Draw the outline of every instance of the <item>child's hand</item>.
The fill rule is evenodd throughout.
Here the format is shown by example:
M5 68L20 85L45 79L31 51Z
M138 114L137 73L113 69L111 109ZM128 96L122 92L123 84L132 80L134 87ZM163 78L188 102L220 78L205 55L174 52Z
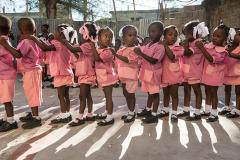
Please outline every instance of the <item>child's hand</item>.
M94 47L96 46L94 42L91 41L90 44L92 48L96 48Z
M189 48L189 44L187 40L185 40L181 42L181 44L184 48L185 50Z
M204 48L204 45L202 41L196 41L195 44L199 49Z
M137 55L141 54L141 50L140 47L136 47L135 46L134 51Z
M116 55L115 49L114 48L110 48L111 51L113 55Z
M6 44L6 42L5 38L4 38L0 36L0 43L2 46L5 42Z

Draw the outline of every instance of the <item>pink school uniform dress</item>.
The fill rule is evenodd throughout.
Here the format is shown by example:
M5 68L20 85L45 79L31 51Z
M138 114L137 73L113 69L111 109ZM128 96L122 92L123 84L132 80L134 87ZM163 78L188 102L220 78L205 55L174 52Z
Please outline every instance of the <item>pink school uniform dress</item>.
M163 60L163 68L162 81L162 85L163 87L167 87L169 85L178 84L183 82L183 72L181 67L182 59L182 58L184 54L184 48L181 46L176 44L176 45L169 46L169 47L172 51L175 56L175 58L173 61L168 58L166 54Z
M157 42L151 45L149 42L146 46L142 47L142 52L148 56L154 58L158 60L156 64L150 64L149 62L142 58L140 68L139 78L142 83L141 90L142 88L142 92L147 92L151 94L159 93L160 89L162 73L162 61L165 54L165 49L163 45Z
M201 82L202 73L203 67L204 57L201 51L197 47L194 43L200 39L197 39L195 40L189 44L190 48L193 51L193 55L189 56L184 56L182 62L182 66L184 78L184 82L187 82L189 84L196 84Z
M103 62L95 62L95 67L96 75L98 83L100 86L101 87L109 86L114 84L117 83L118 79L117 75L114 70L113 66L113 62L114 56L113 57L112 52L109 48L105 48L103 49L97 49L99 55L102 61Z
M50 73L53 78L54 76L54 87L69 86L71 86L73 83L73 72L71 66L71 53L67 48L66 46L65 46L60 42L56 40L52 40L51 43L55 46L56 50L51 52L51 57L49 60Z
M18 44L17 49L18 50L22 53L21 64L21 71L23 75L23 86L26 98L29 106L32 107L40 106L42 102L42 68L39 64L40 56L40 49L35 42L31 41L33 40L24 39Z
M228 56L226 58L226 66L225 71L224 84L229 85L240 85L240 60L238 59L232 58ZM240 48L239 46L231 52L233 53L234 54L240 55Z
M12 102L10 101L12 101L14 97L15 87L16 76L17 74L13 64L13 57L10 52L6 50L3 46L0 45L0 89L1 87L0 96L0 103ZM0 36L8 40L10 39L6 36Z
M225 47L222 47L216 46L211 43L207 44L205 46L206 49L213 58L213 62L212 63L205 59L204 63L204 67L202 77L202 83L206 84L204 85L215 86L223 86L225 67L225 58L227 54Z
M80 84L84 84L95 85L96 83L96 76L94 66L94 62L92 48L90 43L88 42L81 44L80 47L82 51L81 53L80 51L80 55L76 63L75 62L76 70L76 75L78 78L78 83Z
M129 61L129 63L126 63L118 59L116 59L116 63L117 67L118 75L119 80L124 84L126 84L126 89L128 92L129 93L134 93L137 91L138 85L139 63L138 65L140 59L139 56L134 53L134 47L124 47L117 51L117 54L127 57Z

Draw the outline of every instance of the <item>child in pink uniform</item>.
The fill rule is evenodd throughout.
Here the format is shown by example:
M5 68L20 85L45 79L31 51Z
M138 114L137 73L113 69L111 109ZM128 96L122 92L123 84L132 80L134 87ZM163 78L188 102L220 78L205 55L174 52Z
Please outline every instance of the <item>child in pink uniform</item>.
M157 116L160 118L165 117L169 115L169 106L170 96L172 99L172 108L171 121L175 122L178 120L177 116L178 100L179 102L178 95L178 91L179 83L180 85L183 81L183 75L182 70L180 66L184 52L184 48L177 43L178 35L178 31L176 27L177 26L170 25L164 29L164 42L163 42L166 52L166 54L163 60L163 69L162 80L163 86L164 100L163 99L164 106L159 115Z
M226 59L226 65L224 81L225 87L225 107L218 113L222 115L226 114L226 117L229 118L235 118L240 116L240 30L236 30L236 34L235 34L232 46L227 48L228 54L229 54L227 58ZM236 108L235 108L231 110L229 106L231 97L231 86L235 86L236 102Z
M17 122L14 119L14 111L12 102L14 97L15 85L17 74L15 67L14 69L13 61L13 57L20 58L22 55L14 48L9 44L9 38L8 36L10 32L11 28L11 23L10 19L2 15L0 15L0 65L0 86L1 90L0 95L0 103L4 104L6 113L6 119L1 119L0 122L0 132L5 132L14 129L18 128Z
M85 23L79 30L83 38L83 42L80 46L76 47L72 46L71 44L66 41L63 42L68 48L76 57L78 59L76 63L76 76L78 76L78 82L80 85L80 96L79 94L80 102L80 106L79 115L75 120L68 124L71 126L77 126L81 125L85 123L85 121L94 121L96 117L94 116L92 112L93 102L91 94L91 85L97 84L96 83L96 77L94 67L94 63L92 43L91 41L95 40L97 36L97 29L95 24L91 23ZM86 108L86 104L87 102L88 109L88 113L86 117L83 116L85 108Z
M41 106L42 100L42 68L39 64L40 56L40 50L36 43L33 41L28 39L24 39L18 44L17 48L22 54L23 55L21 61L22 66L23 82L23 86L25 94L29 107L31 107L32 113L27 113L27 115L19 118L22 122L26 122L21 126L25 129L30 129L36 127L41 126L41 119L39 116L38 107ZM33 35L34 34L36 29L34 20L30 18L21 18L18 22L18 26L21 36Z
M115 72L113 66L114 55L111 53L115 51L111 48L108 47L112 44L113 36L113 32L110 28L107 27L100 29L98 33L98 40L99 48L93 50L95 62L95 68L97 80L99 85L103 90L106 100L106 111L100 115L102 116L100 117L107 117L98 123L98 125L103 126L107 125L115 123L114 122L114 118L112 117L113 109L113 104L112 95L113 85L118 82L118 78ZM95 48L94 44L93 44L92 48Z
M127 25L122 28L122 32L123 48L119 49L116 54L114 53L115 57L117 58L116 61L118 76L122 84L123 92L123 94L126 99L129 110L128 114L123 116L122 117L122 118L126 123L131 122L135 120L135 109L136 99L135 94L137 90L138 86L138 75L139 69L138 64L139 58L134 52L135 43L137 39L137 31L136 27L131 25Z
M138 112L138 116L146 116L141 120L145 123L154 123L158 122L158 120L157 113L160 99L159 94L161 81L162 71L162 61L165 54L165 49L163 45L159 43L161 37L163 33L163 26L162 22L158 21L155 22L151 23L148 29L149 36L151 40L142 50L142 52L140 48L136 48L134 49L135 53L141 57L142 57L141 65L140 69L139 78L141 80L142 86L142 92L147 92L148 94L147 107L139 113Z
M193 88L195 95L196 99L195 106L195 113L191 116L193 117L188 117L189 121L190 119L197 120L201 118L200 114L200 110L202 102L202 94L200 85L201 81L203 66L204 57L200 50L198 49L195 43L201 38L202 38L200 34L199 36L197 29L195 32L195 28L197 28L200 23L197 21L191 21L186 24L185 25L183 29L183 34L184 34L186 38L186 42L183 43L185 51L184 52L182 67L184 75L184 105L183 112L178 113L178 117L189 116L190 116L189 108L190 104L191 94L191 88Z
M196 44L197 46L202 52L205 57L204 66L202 77L202 83L205 84L206 100L206 104L208 105L212 105L211 115L207 118L207 122L213 122L218 120L217 108L218 102L218 97L217 93L218 87L223 85L224 79L225 64L224 61L227 54L226 50L224 45L226 41L228 36L229 28L224 25L220 25L214 30L212 38L212 43L206 44L205 47L201 41L197 41Z

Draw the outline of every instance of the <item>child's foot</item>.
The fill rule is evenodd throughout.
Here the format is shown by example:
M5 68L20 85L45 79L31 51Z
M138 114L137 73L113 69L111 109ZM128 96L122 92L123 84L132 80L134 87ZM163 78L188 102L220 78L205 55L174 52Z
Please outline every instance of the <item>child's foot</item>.
M171 114L171 122L178 122L178 115L174 114Z
M70 127L73 127L82 125L86 122L84 121L86 120L77 118L75 120L68 124Z
M140 117L147 116L151 115L151 110L147 111L146 107L145 110L144 108L141 112L137 113L137 116Z
M99 114L98 113L95 117L96 119L101 120L106 119L107 115Z
M201 115L199 113L199 115L195 113L194 112L193 116L190 116L190 115L186 117L186 121L192 121L201 120Z
M18 127L18 125L16 121L12 123L6 122L8 121L3 121L3 123L0 127L0 132L5 132L15 129L19 128Z
M96 116L94 115L92 116L87 116L83 119L86 121L95 121L96 120Z
M150 115L143 118L142 121L144 123L157 123L158 121L158 117L151 114Z
M19 120L22 122L26 122L34 120L33 119L33 117L31 112L27 112L25 116L19 118Z
M27 122L22 125L22 128L25 129L32 129L38 127L42 125L41 120L42 119L38 119L33 117L33 119L32 120Z
M225 106L221 109L221 111L217 113L220 115L224 115L230 112L231 112L230 108Z
M218 116L216 115L212 115L212 114L205 120L208 122L213 122L218 121Z
M210 116L210 112L202 111L200 113L201 116Z
M72 117L70 114L68 117L64 118L58 116L56 119L51 120L51 124L55 124L64 123L68 123L72 121Z
M190 112L188 111L184 111L179 113L176 115L179 117L185 117L190 115Z
M107 120L109 119L104 119L97 123L98 126L103 126L110 125L114 123L114 119L113 118L111 119Z
M158 114L158 118L163 118L169 116L169 112L167 112L163 110Z
M227 118L236 118L240 116L236 111L236 109L233 109L233 110L225 115Z
M122 116L122 118L124 122L125 123L129 123L134 121L135 119L136 114L134 113L135 114L131 114L128 113L128 114L124 116L126 117Z

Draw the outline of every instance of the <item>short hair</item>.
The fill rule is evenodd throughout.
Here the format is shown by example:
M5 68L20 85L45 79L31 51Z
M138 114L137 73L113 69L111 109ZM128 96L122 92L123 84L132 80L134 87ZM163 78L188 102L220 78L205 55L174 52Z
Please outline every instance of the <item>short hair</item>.
M47 24L43 24L42 26L44 27L48 30L49 29L49 25Z
M135 32L138 32L138 30L136 26L132 25L127 25L123 27L122 27L119 32L120 36L121 37L122 37L127 33L129 29L133 29L137 31Z
M164 28L164 24L160 21L156 21L152 22L149 26L149 27L155 25L156 25L162 32Z
M195 27L201 22L198 20L193 20L191 21L190 21L184 25L182 32L183 30L183 32L187 30L188 31L193 32L194 28Z
M0 26L0 31L1 33L6 35L7 34L10 32L12 23L11 24L11 20L7 17L3 15L0 15L0 23L1 21Z
M168 25L170 26L166 26L164 29L163 35L166 36L167 32L171 29L175 29L177 32L178 34L178 30L176 26L174 25Z
M85 25L87 28L89 32L89 36L91 37L92 36L94 40L97 36L97 28L95 24L96 23L92 23L88 22L89 23L85 23Z
M18 26L19 30L23 33L34 33L35 31L35 23L33 19L29 17L22 17L24 18L20 18L18 21Z
M215 29L219 29L223 30L223 32L226 38L229 36L229 32L230 28L227 26L223 24L220 24L220 25L215 28Z

